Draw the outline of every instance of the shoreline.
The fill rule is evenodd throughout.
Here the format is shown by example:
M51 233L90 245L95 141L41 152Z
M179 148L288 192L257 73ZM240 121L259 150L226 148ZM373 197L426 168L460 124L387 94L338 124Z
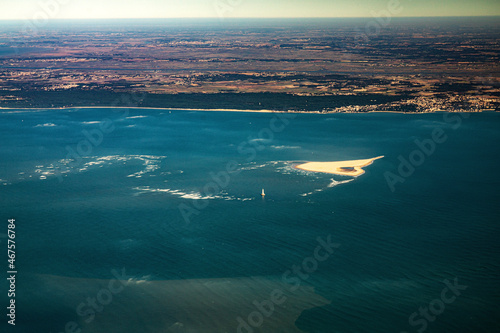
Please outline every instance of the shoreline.
M423 112L384 111L348 112L324 111L326 112L318 111L274 110L262 109L258 110L246 109L213 109L191 108L170 108L148 107L137 107L115 106L83 106L79 107L54 107L22 108L0 107L0 111L5 110L18 110L22 111L37 110L60 110L83 109L128 109L151 110L180 111L184 111L229 112L261 113L275 113L320 114L361 114L378 113L415 114L453 113L472 113L495 112L500 112L500 110L461 111L443 111L443 110Z
M293 167L300 170L306 171L327 173L332 174L346 176L350 176L357 177L365 173L363 168L372 164L375 160L380 159L385 157L383 155L376 157L367 159L349 160L342 161L324 162L307 162L295 165Z

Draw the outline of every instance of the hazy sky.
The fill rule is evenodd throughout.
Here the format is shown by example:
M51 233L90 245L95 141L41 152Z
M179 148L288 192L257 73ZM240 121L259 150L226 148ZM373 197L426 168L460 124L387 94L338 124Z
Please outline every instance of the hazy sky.
M400 5L393 7L398 9L392 16L469 16L500 15L500 0L0 0L0 19L42 19L46 17L55 18L159 18L182 17L367 17L376 16L380 11L388 9L393 2Z

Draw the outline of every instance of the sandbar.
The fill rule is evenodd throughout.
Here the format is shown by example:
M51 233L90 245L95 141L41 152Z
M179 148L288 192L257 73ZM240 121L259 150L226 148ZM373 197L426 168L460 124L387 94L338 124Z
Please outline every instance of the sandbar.
M320 172L333 174L347 176L352 176L356 177L361 175L365 172L362 168L371 164L376 160L385 157L383 156L373 157L375 158L364 159L343 161L325 162L308 162L301 164L295 166L295 168L302 170L316 172Z

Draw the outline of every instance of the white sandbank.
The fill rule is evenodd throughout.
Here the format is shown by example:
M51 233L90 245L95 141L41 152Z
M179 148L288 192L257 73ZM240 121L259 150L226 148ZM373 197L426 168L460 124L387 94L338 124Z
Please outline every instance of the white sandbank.
M328 173L332 174L348 176L352 176L356 177L361 175L365 172L362 168L371 164L376 160L385 157L383 156L379 156L374 158L364 159L343 161L327 162L309 162L301 164L295 166L295 168L307 171Z

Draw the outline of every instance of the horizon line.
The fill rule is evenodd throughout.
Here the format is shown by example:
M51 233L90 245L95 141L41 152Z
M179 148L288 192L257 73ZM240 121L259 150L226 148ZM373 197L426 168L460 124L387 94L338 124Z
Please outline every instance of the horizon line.
M298 17L227 17L205 16L191 16L189 17L107 17L97 18L93 17L83 18L47 18L46 21L50 21L73 20L77 21L86 20L132 20L136 19L139 20L172 19L204 19L227 20L250 19L356 19L354 18L363 19L369 18L374 19L378 18L378 16L320 16ZM500 17L500 15L495 14L493 15L449 15L443 16L439 15L419 16L396 16L390 17L395 19L406 18L480 18L484 17L485 18ZM0 18L0 21L29 21L29 18Z

